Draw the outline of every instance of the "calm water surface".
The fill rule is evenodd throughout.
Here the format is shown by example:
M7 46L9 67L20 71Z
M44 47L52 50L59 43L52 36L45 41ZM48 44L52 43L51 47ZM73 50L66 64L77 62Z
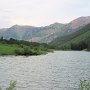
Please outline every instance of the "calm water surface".
M17 90L77 90L80 78L81 80L85 80L83 79L90 81L90 52L81 51L55 51L54 53L50 53L46 55L34 56L27 57L21 56L8 56L0 57L0 86L5 87L9 85L10 80L16 80L17 82Z

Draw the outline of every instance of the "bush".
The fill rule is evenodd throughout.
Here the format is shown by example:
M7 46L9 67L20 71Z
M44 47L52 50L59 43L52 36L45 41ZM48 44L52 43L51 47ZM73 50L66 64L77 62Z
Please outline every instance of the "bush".
M16 49L15 52L16 55L23 55L24 54L23 50L19 49Z
M10 81L10 83L9 87L6 88L6 90L16 90L16 81ZM0 90L3 90L1 87Z
M90 83L85 80L84 81L80 80L80 82L79 89L77 90L90 90Z
M23 49L19 49L15 50L16 55L27 55L25 56L33 55L37 55L46 54L46 51L38 50L40 49L34 50L36 49L31 49L28 47L24 47Z

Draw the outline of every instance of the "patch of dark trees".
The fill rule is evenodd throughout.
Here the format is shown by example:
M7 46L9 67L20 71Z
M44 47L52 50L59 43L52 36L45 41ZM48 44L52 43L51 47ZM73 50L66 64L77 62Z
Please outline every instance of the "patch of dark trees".
M45 43L32 42L21 40L17 40L12 38L8 39L4 39L2 36L0 39L0 43L3 44L10 44L8 45L16 44L21 46L22 48L23 46L24 45L32 47L30 48L37 47L50 48L52 48L52 47Z

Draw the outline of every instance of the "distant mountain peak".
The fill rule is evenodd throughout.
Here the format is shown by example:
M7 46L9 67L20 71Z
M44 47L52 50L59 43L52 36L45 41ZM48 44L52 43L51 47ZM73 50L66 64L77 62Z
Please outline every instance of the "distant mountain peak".
M56 22L55 23L48 25L51 27L60 27L64 25L64 24Z
M62 23L54 22L56 23L52 23L55 24L60 24Z
M62 23L56 22L52 24L50 25L64 25Z
M70 22L69 24L72 29L75 29L81 26L84 26L88 24L89 22L90 24L90 16L85 17L83 16L78 18L77 18Z
M15 28L20 27L20 25L16 24L10 27L11 28Z
M13 26L9 28L14 29L20 30L27 29L29 28L30 29L37 28L34 26L25 25L21 25L15 24L17 25L13 25Z
M90 16L80 16L82 17L78 17L81 18L90 18Z

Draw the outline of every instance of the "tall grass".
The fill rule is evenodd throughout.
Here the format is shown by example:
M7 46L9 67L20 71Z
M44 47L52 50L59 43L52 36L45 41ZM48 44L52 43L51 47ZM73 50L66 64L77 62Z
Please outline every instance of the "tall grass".
M10 83L9 87L8 87L4 90L16 90L16 81L10 81ZM1 87L0 90L3 90Z
M85 80L80 80L79 88L76 90L90 90L90 83ZM4 90L17 90L16 87L16 81L10 81L10 83L9 87L8 87ZM0 90L3 90L1 87Z
M82 81L81 79L80 82L79 89L77 90L90 90L90 83L85 80Z

